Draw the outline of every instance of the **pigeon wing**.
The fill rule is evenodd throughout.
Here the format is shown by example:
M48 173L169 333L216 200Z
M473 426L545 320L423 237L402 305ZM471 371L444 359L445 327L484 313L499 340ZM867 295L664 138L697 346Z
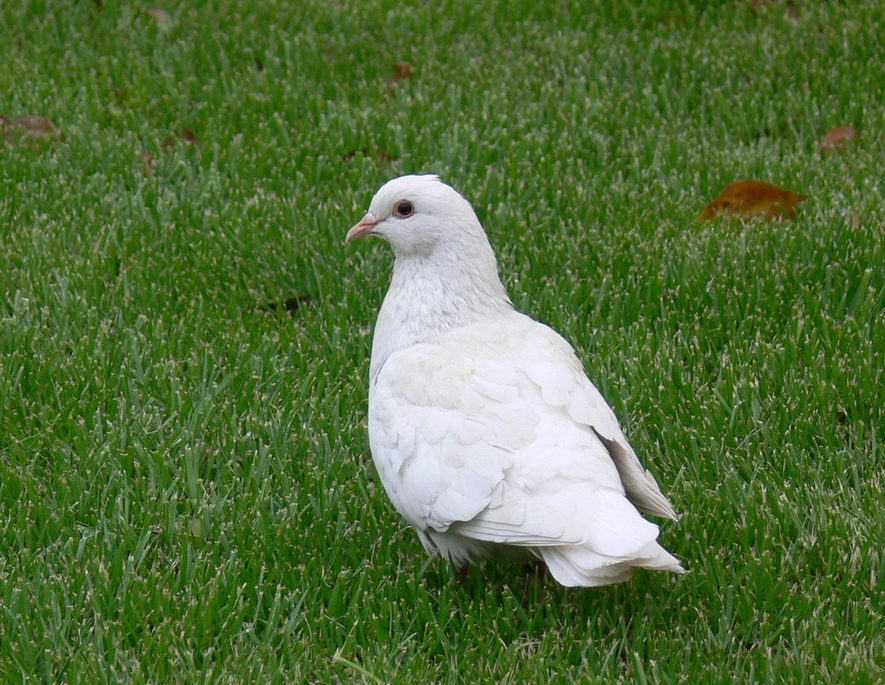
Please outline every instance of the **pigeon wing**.
M531 546L587 543L594 550L617 557L654 542L658 527L642 519L624 495L652 513L673 514L672 508L631 450L610 409L585 375L570 346L552 330L515 312L503 319L467 327L442 337L437 344L419 344L396 353L387 360L372 387L370 402L370 434L373 456L384 486L398 511L418 529L445 532L455 524L457 533L485 541Z
M512 467L514 454L537 439L535 429L539 421L536 411L521 398L517 370L505 363L483 364L483 360L467 354L457 345L420 344L392 354L379 372L370 390L369 413L369 434L373 458L384 486L396 509L419 530L447 531L453 522L471 520L485 509L499 501L507 471Z
M475 324L452 334L449 345L463 349L469 354L484 355L488 363L505 361L530 380L541 397L531 399L532 406L564 410L575 423L591 429L603 444L607 454L603 456L596 454L595 450L587 450L588 457L594 465L609 458L617 470L620 482L630 501L644 513L671 519L677 519L676 512L667 498L661 491L653 475L644 467L623 433L611 408L587 376L571 345L552 329L518 312L512 312L493 323ZM528 394L523 386L523 396L528 399Z

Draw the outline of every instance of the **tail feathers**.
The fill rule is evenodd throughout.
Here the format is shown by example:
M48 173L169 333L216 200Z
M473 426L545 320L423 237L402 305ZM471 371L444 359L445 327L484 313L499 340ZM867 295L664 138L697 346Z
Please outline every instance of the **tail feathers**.
M663 570L681 573L685 572L679 561L656 542L651 542L627 558L605 556L585 547L575 546L562 546L539 548L539 552L554 578L563 585L571 587L583 586L589 587L615 584L629 579L637 567L655 570Z
M639 567L655 570L669 571L679 573L684 573L686 572L677 558L671 554L658 543L654 542L646 547L637 551L637 558L633 560L633 565Z

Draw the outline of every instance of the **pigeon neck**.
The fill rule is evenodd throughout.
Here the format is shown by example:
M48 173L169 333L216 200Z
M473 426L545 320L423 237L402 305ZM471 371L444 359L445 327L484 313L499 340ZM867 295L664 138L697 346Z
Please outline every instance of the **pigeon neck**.
M492 250L486 241L485 245L475 246L471 253L458 248L447 255L446 249L438 249L429 255L397 256L388 292L381 307L375 329L370 377L373 381L384 362L392 353L419 343L431 342L444 333L486 319L493 318L514 308L497 273L497 264Z

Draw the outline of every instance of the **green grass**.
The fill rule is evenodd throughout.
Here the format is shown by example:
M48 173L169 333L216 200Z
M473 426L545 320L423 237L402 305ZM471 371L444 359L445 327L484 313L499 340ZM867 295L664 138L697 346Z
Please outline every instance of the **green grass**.
M135 3L10 1L0 11L0 113L48 115L64 134L51 140L5 139L0 153L0 681L202 680L531 681L881 681L885 667L882 557L885 312L881 2L770 3L754 11L748 2L598 2L583 10L515 3L434 3L168 2L172 26L165 31ZM392 256L381 244L342 245L344 235L383 180L407 172L437 172L469 197L486 225L515 303L568 336L683 518L664 527L662 541L693 570L690 575L643 574L627 585L571 592L504 565L475 569L463 587L441 561L426 562L417 540L387 502L367 455L366 400L371 327L385 288ZM809 194L795 222L699 224L699 211L730 181L750 176ZM861 128L861 141L845 153L822 157L816 143L839 123ZM294 315L257 310L255 304L299 294L314 298ZM384 88L395 60L410 60L417 71L391 95ZM161 142L184 127L197 134L196 144ZM153 154L152 175L143 174L144 153Z

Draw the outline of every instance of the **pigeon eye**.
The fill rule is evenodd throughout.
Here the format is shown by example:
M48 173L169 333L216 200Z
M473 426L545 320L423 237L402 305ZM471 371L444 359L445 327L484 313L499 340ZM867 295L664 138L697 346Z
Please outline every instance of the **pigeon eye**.
M414 213L414 207L411 201L405 200L397 202L394 208L394 215L399 218L406 218L410 216Z

